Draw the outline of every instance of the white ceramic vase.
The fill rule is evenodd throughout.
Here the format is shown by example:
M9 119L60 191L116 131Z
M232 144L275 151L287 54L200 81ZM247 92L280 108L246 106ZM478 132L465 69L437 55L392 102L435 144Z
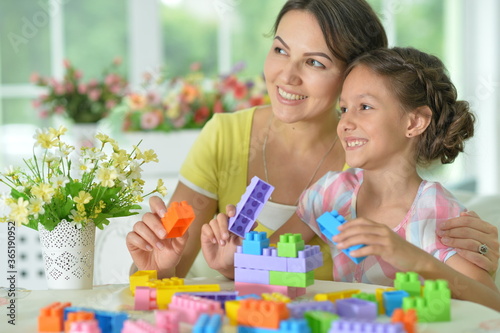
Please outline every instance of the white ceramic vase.
M93 283L95 236L95 225L91 222L79 230L69 222L62 220L52 231L48 231L43 225L39 224L38 228L45 268L45 272L47 283L49 289L92 289Z

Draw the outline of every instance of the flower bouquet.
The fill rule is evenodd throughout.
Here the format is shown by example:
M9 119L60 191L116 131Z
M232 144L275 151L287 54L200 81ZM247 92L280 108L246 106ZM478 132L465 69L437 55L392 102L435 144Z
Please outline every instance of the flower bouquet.
M194 64L191 68L191 72L186 77L178 77L166 80L161 74L159 78L154 78L152 74L146 74L144 83L141 91L131 92L124 98L124 104L120 108L124 114L123 131L157 131L168 132L183 129L201 128L216 113L231 112L237 110L267 103L268 99L263 78L243 81L237 77L237 73L242 67L237 67L228 75L221 76L215 79L208 78L203 75L198 64Z
M83 82L83 75L81 71L77 69L67 60L64 62L65 72L63 79L59 80L52 78L40 77L37 73L33 73L30 81L38 86L48 88L47 93L42 95L33 102L33 106L39 111L39 115L43 118L54 115L62 115L68 117L76 123L94 123L107 116L112 109L117 105L121 103L122 99L126 94L128 84L125 78L117 72L118 68L122 61L118 57L109 67L104 70L101 78L97 79L92 79L87 82Z
M98 134L94 137L101 144L95 147L81 147L77 153L71 156L76 149L61 140L67 129L61 126L58 130L51 128L37 131L35 137L34 156L25 161L26 170L12 166L5 172L0 173L0 181L10 187L10 194L5 197L7 211L6 216L2 217L3 221L15 221L17 225L25 225L39 231L48 285L50 289L87 289L92 287L94 254L95 227L102 228L109 223L110 218L128 216L136 214L144 197L157 192L164 196L166 192L163 181L159 178L156 188L148 194L143 194L144 182L141 177L141 166L146 163L159 161L153 150L141 151L136 145L130 153L120 148L116 141L104 134Z

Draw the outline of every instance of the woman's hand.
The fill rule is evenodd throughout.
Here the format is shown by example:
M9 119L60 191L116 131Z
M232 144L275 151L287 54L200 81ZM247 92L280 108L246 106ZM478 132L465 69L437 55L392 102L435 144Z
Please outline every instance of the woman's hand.
M448 246L456 248L458 254L467 260L487 271L492 275L497 271L499 260L499 252L498 229L493 225L480 219L478 215L472 211L467 212L463 212L460 217L453 218L441 224L439 229L436 231L438 236L442 237L441 239L442 243ZM479 253L479 248L481 244L487 244L488 250L486 254Z
M425 265L428 254L422 250L408 242L385 225L363 218L358 218L342 224L339 228L340 233L332 238L337 244L338 249L343 250L356 245L366 245L359 249L351 251L350 255L354 257L360 257L372 255L380 256L382 259L401 271L413 271L418 268L417 265Z
M175 267L179 262L188 238L188 231L182 237L174 238L164 238L168 235L161 222L161 218L166 214L166 206L161 198L155 196L150 198L149 202L151 211L143 215L142 220L137 222L134 226L132 231L127 234L126 240L126 244L129 251L135 264L139 270L157 270L159 278L170 277L175 275Z

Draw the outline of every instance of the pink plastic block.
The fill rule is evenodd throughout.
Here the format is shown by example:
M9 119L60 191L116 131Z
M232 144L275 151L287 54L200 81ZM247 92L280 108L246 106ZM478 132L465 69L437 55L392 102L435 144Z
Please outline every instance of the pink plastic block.
M300 296L304 295L306 292L306 288L292 287L277 285L260 284L250 283L241 282L235 281L235 289L239 294L241 296L253 294L273 293L275 292L280 293L289 297L293 299Z
M138 286L135 290L134 301L134 310L141 310L145 311L152 310L157 308L157 302L156 300L157 296L157 292L155 288L143 287Z
M242 243L243 253L253 255L261 255L263 249L269 247L270 243L269 239L266 232L262 232L250 231L245 234L245 238Z
M287 272L298 272L305 273L315 269L319 267L323 266L323 255L318 245L312 246L306 244L304 250L298 251L298 258L286 258L287 262Z
M361 299L355 298L347 298L345 299L338 300L335 302L336 308L336 313L344 319L362 319L368 321L374 321L377 317L378 311L377 304L373 302Z
M156 326L159 328L165 329L168 333L179 333L179 318L180 314L176 311L162 310L155 311Z
M264 270L287 271L287 258L283 257L278 257L277 253L277 249L273 247L268 247L263 249L262 255L255 255L247 254L243 253L242 247L238 245L236 252L234 256L234 266L238 267Z
M229 219L229 230L239 236L244 237L247 232L249 232L263 207L269 198L274 189L275 188L257 177L253 177L245 192L236 207L236 212L235 216Z
M246 268L240 268L236 267L234 270L234 281L250 283L265 284L270 284L270 270L262 270Z
M313 301L309 302L296 302L288 303L287 306L289 310L290 316L292 318L300 319L304 318L304 313L308 311L321 311L325 312L336 313L334 303L327 301Z
M171 310L179 312L179 321L186 322L191 324L195 324L198 318L202 313L213 314L219 314L223 315L224 313L219 302L211 300L193 296L183 294L179 295L174 295L170 304L169 305L169 310Z
M69 333L101 333L101 329L99 328L98 321L94 319L93 320L83 321L78 321L72 322L70 328Z
M143 320L131 321L133 320L128 320L124 322L124 325L122 330L121 333L169 333L168 331L162 328L157 327Z
M389 333L405 333L402 323L389 323L371 322L367 322L362 319L358 321L345 320L341 319L332 322L331 327L328 333L355 333L366 332Z

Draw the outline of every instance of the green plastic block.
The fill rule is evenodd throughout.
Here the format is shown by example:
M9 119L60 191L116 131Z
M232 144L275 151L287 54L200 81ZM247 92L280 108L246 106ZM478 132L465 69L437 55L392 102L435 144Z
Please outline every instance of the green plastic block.
M428 314L430 318L433 322L438 321L440 322L445 321L451 321L451 312L450 308L451 304L451 292L448 287L448 282L445 280L426 280L424 286L423 292L423 296L426 301L428 309Z
M407 297L403 299L402 310L415 309L417 314L418 322L445 322L450 321L451 317L450 312L450 308L449 304L447 305L443 302L436 302L436 300L432 300L429 303L424 297Z
M278 257L289 257L294 258L298 257L298 251L304 250L305 245L303 240L301 234L294 234L289 233L280 235L280 240L277 244Z
M311 333L328 333L331 326L332 321L339 319L339 316L330 312L322 311L306 311L304 314L304 318L305 318L311 330Z
M300 287L304 288L313 284L314 282L314 271L310 271L305 273L291 272L274 271L270 271L270 280L269 285L277 285L293 287Z
M378 302L375 294L365 293L366 292L362 292L355 294L351 295L352 298L356 298L365 300L373 302L377 304L378 304Z
M399 290L403 290L407 292L411 296L421 296L421 283L419 279L418 274L414 272L396 272L396 278L394 281L394 287Z

